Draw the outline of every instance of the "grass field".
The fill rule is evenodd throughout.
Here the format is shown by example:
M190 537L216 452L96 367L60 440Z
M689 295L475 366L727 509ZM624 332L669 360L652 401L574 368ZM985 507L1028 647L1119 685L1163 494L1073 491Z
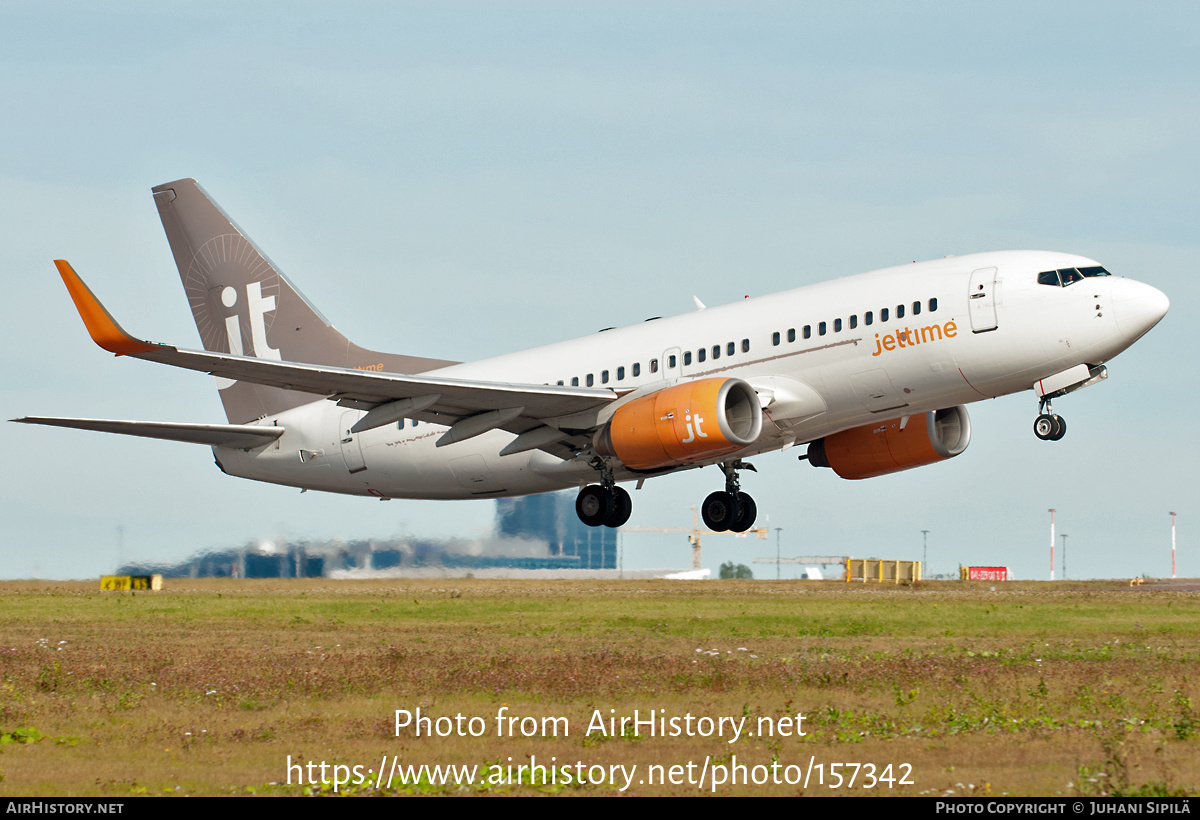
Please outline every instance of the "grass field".
M1200 592L1151 585L930 582L907 588L804 582L485 581L463 580L378 582L169 580L164 592L100 592L95 583L0 583L0 791L2 795L275 794L334 793L395 793L455 793L961 795L1195 794L1200 787ZM413 769L414 783L400 777L421 764L477 767L470 785ZM415 715L432 719L418 738L413 721L397 731L397 709ZM656 734L607 721L654 715Z

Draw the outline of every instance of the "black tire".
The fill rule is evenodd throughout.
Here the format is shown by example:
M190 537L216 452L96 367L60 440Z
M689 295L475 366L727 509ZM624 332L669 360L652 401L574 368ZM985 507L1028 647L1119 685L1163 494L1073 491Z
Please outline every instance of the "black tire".
M627 523L632 511L632 501L627 491L615 485L612 490L613 508L609 517L603 522L606 527L617 528Z
M1061 440L1065 435L1067 427L1064 417L1059 416L1055 416L1056 429L1050 437L1050 440L1055 441Z
M744 532L752 527L756 518L757 512L756 504L751 496L745 493L739 493L739 500L737 513L730 527L730 531L740 533Z
M1037 417L1034 424L1034 432L1036 437L1041 440L1053 440L1053 436L1058 427L1055 421L1055 417L1047 414L1042 414Z
M705 500L701 508L701 514L705 524L709 529L715 532L728 531L735 517L735 511L732 497L729 493L722 491L711 493Z
M588 485L581 490L576 501L576 509L578 517L585 525L593 527L600 526L612 515L613 501L611 494L607 492L600 485Z

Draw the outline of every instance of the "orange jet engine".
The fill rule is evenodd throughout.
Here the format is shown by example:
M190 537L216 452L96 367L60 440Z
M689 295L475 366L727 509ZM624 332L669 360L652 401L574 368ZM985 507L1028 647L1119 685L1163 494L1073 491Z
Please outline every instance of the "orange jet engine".
M692 463L732 453L754 443L760 435L762 427L762 407L756 392L747 382L733 378L709 378L679 384L629 402L617 409L609 423L594 435L594 446L599 454L618 457L627 468L642 470L650 470Z
M958 455L966 449L970 439L970 421L965 407L958 406L909 417L904 425L899 418L845 430L813 442L809 445L808 460L816 467L831 467L840 477L848 479L863 479L897 472L943 460Z

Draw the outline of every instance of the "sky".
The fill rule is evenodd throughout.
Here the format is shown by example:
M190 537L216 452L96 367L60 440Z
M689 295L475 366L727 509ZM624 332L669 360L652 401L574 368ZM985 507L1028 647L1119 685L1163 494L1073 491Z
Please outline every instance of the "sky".
M710 306L919 259L1024 247L1080 253L1167 293L1172 312L1142 340L1109 364L1109 380L1054 402L1071 429L1057 444L1034 439L1035 396L1029 392L969 405L973 438L966 453L942 464L854 483L780 453L758 456L742 487L754 495L769 541L707 535L703 563L749 563L759 578L776 574L759 556L823 554L919 560L928 529L928 574L956 572L960 564L1007 565L1018 579L1049 578L1049 508L1056 508L1071 578L1170 575L1170 510L1178 513L1179 575L1198 577L1196 441L1188 432L1200 382L1192 349L1200 204L1200 8L1190 3L272 3L8 3L0 6L0 275L8 293L0 338L0 411L6 419L35 414L223 423L211 377L107 355L90 342L51 262L66 257L131 333L192 348L200 344L148 189L165 181L194 176L339 330L367 348L458 360L477 359L693 309L693 293ZM0 578L90 578L127 561L176 561L199 550L281 538L483 537L493 526L493 502L378 501L310 493L222 476L207 447L0 423ZM633 527L690 527L691 507L723 483L715 466L649 481L634 497ZM624 535L625 567L688 567L685 535Z

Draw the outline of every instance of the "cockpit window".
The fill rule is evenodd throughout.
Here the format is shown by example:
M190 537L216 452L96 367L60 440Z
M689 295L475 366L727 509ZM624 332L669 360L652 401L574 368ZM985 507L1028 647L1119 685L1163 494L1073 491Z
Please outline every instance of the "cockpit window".
M1059 269L1058 271L1064 287L1065 287L1078 281L1082 281L1083 277L1076 268L1068 268L1066 269Z
M1065 287L1089 277L1112 275L1106 269L1100 266L1093 266L1081 268L1068 268L1042 272L1037 275L1039 284Z

